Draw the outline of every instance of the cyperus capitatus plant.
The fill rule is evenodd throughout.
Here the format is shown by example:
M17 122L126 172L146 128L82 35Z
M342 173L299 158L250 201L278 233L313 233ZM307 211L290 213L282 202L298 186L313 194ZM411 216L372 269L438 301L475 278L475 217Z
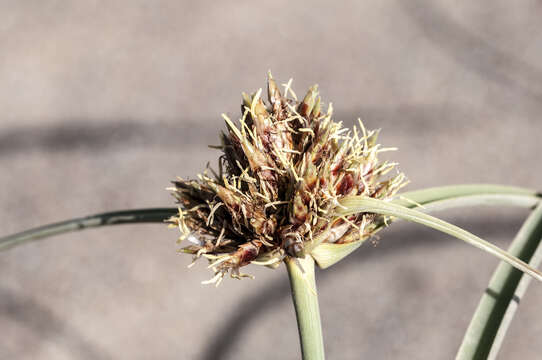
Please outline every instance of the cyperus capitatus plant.
M169 221L181 230L180 242L186 239L193 244L182 248L184 252L208 258L216 274L210 282L219 283L227 272L237 278L244 276L238 269L250 263L277 266L286 256L303 258L324 243L346 244L370 238L391 220L389 216L364 212L337 216L341 198L358 195L369 198L388 200L406 183L402 173L387 174L395 169L395 163L378 161L378 153L393 149L381 147L377 142L377 131L367 131L360 120L360 127L349 130L333 119L332 104L328 104L325 113L316 85L310 88L302 101L298 101L288 82L282 95L274 79L269 75L267 87L267 104L262 98L262 89L250 95L243 93L242 115L237 125L223 113L228 130L222 133L218 171L208 170L196 180L175 180L172 190L180 205L179 214Z

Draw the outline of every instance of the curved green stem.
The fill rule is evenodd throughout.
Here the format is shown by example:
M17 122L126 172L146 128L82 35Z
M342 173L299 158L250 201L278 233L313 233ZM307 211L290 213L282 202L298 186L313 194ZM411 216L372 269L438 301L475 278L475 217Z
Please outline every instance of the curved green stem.
M312 257L307 255L304 259L285 258L285 263L288 271L290 282L293 301L295 309L301 346L302 356L303 360L323 360L325 357L323 339L317 294L316 289L314 269L314 261Z
M526 264L526 263L496 246L460 228L430 215L382 200L357 196L351 196L341 200L342 209L338 211L338 215L347 215L364 212L373 213L384 215L391 216L418 223L434 229L448 234L489 253L537 279L542 282L542 273Z
M461 360L472 359L495 359L505 334L512 320L520 300L523 296L530 282L531 278L509 265L505 263L500 263L495 271L485 292L482 297L466 332L456 358ZM542 239L542 204L539 204L526 220L522 226L508 250L509 253L528 263L534 268L538 267L542 259L542 246L540 246Z
M55 235L63 233L101 226L132 223L156 223L161 222L176 214L178 210L175 208L152 208L148 209L139 209L109 212L82 217L43 226L35 228L8 236L0 238L0 251L5 250L17 245Z
M541 199L541 195L534 190L515 187L486 184L468 184L466 185L459 185L436 187L402 193L397 195L392 199L390 203L410 209L414 208L421 212L427 212L459 207L486 205L516 206L529 208L535 206ZM343 244L329 243L319 244L325 236L321 236L320 242L316 241L308 246L313 256L321 268L330 267L357 249L365 240L360 240L350 243Z

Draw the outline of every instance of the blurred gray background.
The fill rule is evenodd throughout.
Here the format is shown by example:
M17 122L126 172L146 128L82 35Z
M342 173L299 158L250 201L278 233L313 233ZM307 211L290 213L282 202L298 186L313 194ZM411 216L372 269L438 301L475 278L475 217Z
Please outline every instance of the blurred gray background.
M281 83L293 77L297 94L318 82L324 101L333 101L337 118L350 126L360 116L368 128L382 128L381 144L401 148L393 156L412 182L407 189L458 183L500 183L541 189L542 81L542 4L538 1L363 1L259 2L2 0L0 8L0 236L37 225L108 210L174 205L165 187L176 176L193 176L218 154L206 145L217 143L217 133L223 126L221 111L237 118L242 91L254 91L264 86L268 68ZM248 267L257 280L226 281L217 289L200 285L210 274L203 262L188 271L189 257L175 254L177 232L159 224L112 227L61 236L0 253L0 358L35 359L294 359L299 357L297 332L285 271ZM366 245L340 264L317 274L328 359L452 359L497 260L441 233L399 222L381 234L379 246ZM539 359L542 346L541 284L533 284L521 305L502 350L501 359ZM506 248L528 212L522 209L489 209L447 211L438 215Z

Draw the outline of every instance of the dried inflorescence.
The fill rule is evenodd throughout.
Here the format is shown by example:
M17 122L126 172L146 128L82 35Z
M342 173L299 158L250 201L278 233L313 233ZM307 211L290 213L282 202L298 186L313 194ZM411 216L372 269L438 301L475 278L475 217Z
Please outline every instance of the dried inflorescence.
M197 176L198 180L177 179L171 189L180 206L178 215L168 221L181 230L179 241L188 240L193 243L180 251L209 259L216 275L208 282L219 283L226 273L238 278L246 276L238 271L244 265L255 263L275 267L285 256L302 257L321 242L346 243L370 237L387 223L388 219L381 215L362 213L338 218L335 213L342 196L358 195L387 200L405 183L403 173L387 178L383 176L395 167L394 163L378 162L378 153L388 150L376 145L377 131L365 131L362 124L351 131L332 119L332 105L324 114L316 85L311 87L302 101L297 101L296 95L290 88L291 81L285 85L284 97L270 74L268 84L268 104L264 103L261 90L251 95L243 93L242 116L238 127L224 114L228 130L221 134L221 148L223 153L219 160L219 170Z

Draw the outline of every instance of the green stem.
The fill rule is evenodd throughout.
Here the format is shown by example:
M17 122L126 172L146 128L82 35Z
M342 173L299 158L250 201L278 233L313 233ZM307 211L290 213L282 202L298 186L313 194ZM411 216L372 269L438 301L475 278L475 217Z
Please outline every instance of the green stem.
M107 225L111 225L133 223L154 223L161 222L176 214L178 210L174 208L152 208L148 209L139 209L102 213L68 220L35 228L8 236L0 238L0 251L5 250L17 245L55 235L68 232Z
M295 309L301 346L302 356L303 360L323 360L325 357L322 332L317 294L316 289L314 267L314 261L312 257L307 255L304 259L298 258L287 258L285 261L289 276L293 301Z
M482 297L464 337L463 341L458 352L456 359L495 359L505 334L512 320L520 300L524 294L532 278L526 276L520 271L505 263L501 262L495 271L485 292ZM542 260L542 249L540 245L542 238L542 204L539 204L524 223L508 250L509 253L528 263L536 269Z

